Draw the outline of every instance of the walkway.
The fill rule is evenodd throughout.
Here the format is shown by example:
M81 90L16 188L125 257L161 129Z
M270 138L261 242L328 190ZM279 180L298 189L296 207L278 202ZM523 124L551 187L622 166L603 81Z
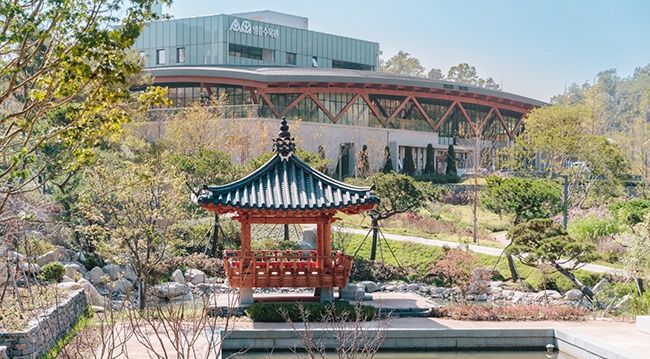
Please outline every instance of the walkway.
M453 248L461 246L464 246L464 244L457 242L446 241L412 236L408 236L386 233L382 232L383 236L387 239L399 241L405 241L441 247L446 246ZM483 246L469 244L468 248L475 252L499 257L504 249L501 248L487 247ZM607 273L616 271L620 269L600 265L588 264L580 268L595 273ZM340 230L350 233L365 235L368 234L368 230L363 229L343 228Z

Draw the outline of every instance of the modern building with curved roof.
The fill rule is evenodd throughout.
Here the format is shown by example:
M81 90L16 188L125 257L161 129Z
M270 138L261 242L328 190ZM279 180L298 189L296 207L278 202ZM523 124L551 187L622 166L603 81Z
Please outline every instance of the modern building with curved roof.
M364 144L375 152L383 152L385 145L391 149L394 168L401 171L404 158L412 156L416 173L423 170L426 163L426 147L430 143L435 150L437 173L443 173L447 147L454 144L461 173L472 166L472 153L477 151L488 152L509 144L522 129L522 119L529 111L546 103L497 90L446 81L376 72L379 44L306 30L307 19L270 12L232 15L220 15L204 18L201 23L204 42L212 42L210 56L204 56L208 47L181 42L184 35L178 35L171 41L158 43L152 29L168 34L173 28L184 33L180 23L155 22L144 34L139 46L144 56L150 56L157 47L156 62L149 60L146 72L152 75L156 84L168 87L172 107L182 108L211 96L225 96L227 104L242 111L232 113L231 118L251 118L261 121L283 118L302 120L296 136L304 141L303 148L322 153L335 160L331 170L341 177L355 174L357 154ZM204 61L191 61L188 57L192 46L201 48L203 52L195 57ZM494 157L490 164L480 164L482 168L496 169ZM176 58L159 59L167 54L176 52ZM380 160L371 161L371 167L378 167ZM260 28L267 29L266 35L258 33ZM180 21L196 22L199 17ZM304 28L296 29L303 19ZM294 21L285 25L287 18ZM251 32L242 31L243 26ZM247 51L233 51L242 48Z

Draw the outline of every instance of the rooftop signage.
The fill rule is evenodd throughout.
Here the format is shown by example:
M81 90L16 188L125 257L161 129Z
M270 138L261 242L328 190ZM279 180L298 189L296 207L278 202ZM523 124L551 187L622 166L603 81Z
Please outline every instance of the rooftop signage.
M265 27L261 26L252 26L250 21L246 20L241 21L236 18L232 21L229 30L231 31L244 33L248 34L252 34L258 36L267 37L271 37L277 39L279 38L279 30Z

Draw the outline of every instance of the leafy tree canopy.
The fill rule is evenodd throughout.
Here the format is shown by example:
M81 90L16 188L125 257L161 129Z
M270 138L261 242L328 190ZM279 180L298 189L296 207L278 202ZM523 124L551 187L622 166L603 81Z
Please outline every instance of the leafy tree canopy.
M0 131L5 135L0 139L3 155L0 166L0 220L5 220L4 205L9 196L41 187L61 170L70 170L90 159L94 145L106 138L112 138L119 133L122 124L129 121L133 113L147 110L151 104L162 103L164 91L160 89L149 89L141 93L130 92L128 88L141 71L139 55L130 50L146 23L157 16L150 9L155 0L134 0L126 4L119 0L77 0L63 1L47 0L35 1L19 0L10 2L4 1L0 6L0 54ZM60 144L50 155L49 161L38 161L37 157L52 144ZM63 106L67 106L64 116L47 116Z
M423 75L425 68L421 65L419 59L412 57L409 53L400 50L397 54L392 57L379 65L382 72L398 74L409 76L419 77Z
M514 215L514 224L538 218L547 218L555 214L561 210L562 195L562 191L560 187L556 182L539 179L529 179L516 177L510 178L504 178L496 176L490 176L485 179L486 181L481 198L481 202L488 210L501 215Z

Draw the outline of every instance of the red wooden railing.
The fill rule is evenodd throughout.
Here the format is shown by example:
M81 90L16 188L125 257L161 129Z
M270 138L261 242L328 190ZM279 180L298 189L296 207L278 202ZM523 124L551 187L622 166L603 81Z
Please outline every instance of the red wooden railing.
M231 287L239 288L245 287L344 287L348 282L349 276L353 261L353 257L341 252L333 251L331 256L318 256L316 251L306 250L269 250L251 251L249 256L243 256L240 250L225 250L224 255L224 263L225 271Z

